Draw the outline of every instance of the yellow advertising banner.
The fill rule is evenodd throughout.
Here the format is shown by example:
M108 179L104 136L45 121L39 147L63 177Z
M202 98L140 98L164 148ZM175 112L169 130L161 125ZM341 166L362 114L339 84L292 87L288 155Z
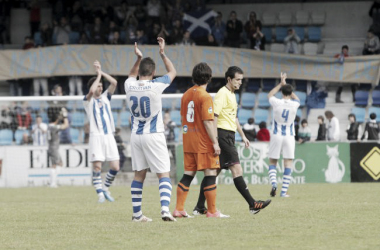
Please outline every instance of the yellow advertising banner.
M227 67L235 65L241 67L246 78L278 78L281 72L286 72L289 78L295 79L316 80L334 82L359 83L370 83L374 85L378 85L380 74L380 55L351 57L345 58L344 63L340 63L338 59L324 56L310 56L279 53L220 47L182 46L167 46L166 53L173 63L179 76L191 76L193 66L201 61L209 64L213 71L213 77L223 77ZM104 70L112 75L127 76L136 59L133 46L129 45L67 45L23 50L6 50L0 51L0 80L41 77L80 75L90 75L95 74L93 63L96 59L100 61ZM144 57L152 57L156 63L156 75L163 75L166 71L158 52L158 46L146 45L140 47Z

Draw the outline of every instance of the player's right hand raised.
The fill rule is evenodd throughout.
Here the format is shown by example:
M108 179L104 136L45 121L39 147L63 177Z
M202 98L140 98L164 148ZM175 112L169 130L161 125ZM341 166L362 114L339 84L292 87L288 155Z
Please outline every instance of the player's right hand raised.
M287 75L286 73L281 72L281 85L286 85L286 81Z
M165 44L165 40L161 37L158 37L157 40L159 44L160 52L161 54L164 53Z
M220 155L221 152L221 148L220 150L219 144L213 144L214 151L214 155Z
M137 42L135 42L135 53L137 57L142 58L143 56L142 52L140 51L138 47Z

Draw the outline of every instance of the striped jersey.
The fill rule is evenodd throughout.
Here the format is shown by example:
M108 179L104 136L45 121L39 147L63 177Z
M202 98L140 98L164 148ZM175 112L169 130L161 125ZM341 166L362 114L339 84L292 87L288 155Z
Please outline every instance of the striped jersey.
M90 134L99 135L110 134L114 133L115 129L114 120L112 114L110 101L112 96L107 90L98 98L93 97L89 100L87 100L86 96L84 97L83 104L85 110L87 114L88 120L90 124Z
M43 146L47 145L47 133L48 125L45 123L41 123L38 125L39 124L34 124L32 127L32 131L33 145L36 146Z
M126 100L131 113L132 133L139 134L145 134L163 132L165 132L162 114L162 103L161 96L164 90L168 87L171 82L169 75L164 75L164 76L156 78L152 80L138 80L134 77L129 77L125 82Z
M285 99L279 99L272 95L269 100L269 101L273 108L273 115L272 134L274 135L291 136L295 136L294 126L294 122L297 112L297 110L300 105L299 100Z

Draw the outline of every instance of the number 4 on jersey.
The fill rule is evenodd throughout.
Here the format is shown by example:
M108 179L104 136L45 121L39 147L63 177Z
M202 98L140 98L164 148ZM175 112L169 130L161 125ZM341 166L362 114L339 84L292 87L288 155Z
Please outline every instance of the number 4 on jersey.
M287 122L289 114L289 110L285 109L284 109L282 113L282 117L286 120L284 121Z

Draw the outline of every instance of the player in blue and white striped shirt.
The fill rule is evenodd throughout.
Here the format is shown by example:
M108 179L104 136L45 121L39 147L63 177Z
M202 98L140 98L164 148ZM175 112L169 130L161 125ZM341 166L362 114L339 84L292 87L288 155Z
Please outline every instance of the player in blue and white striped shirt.
M132 220L138 222L149 222L151 219L143 215L141 208L143 183L145 179L148 168L150 168L151 172L156 173L159 180L159 188L161 207L161 216L164 221L175 221L169 210L172 187L170 179L170 160L166 143L162 113L162 105L161 94L170 84L176 76L176 71L172 63L164 53L165 43L164 39L157 37L160 49L159 52L167 71L167 75L153 79L155 72L155 62L149 57L142 59L142 54L135 42L135 53L137 56L137 60L132 69L127 80L125 82L126 100L132 115L131 153L132 159L132 168L135 172L135 176L132 182L131 187L133 214ZM139 75L139 80L136 79Z
M273 109L273 120L269 148L269 154L268 152L270 166L269 167L269 175L272 186L270 194L273 198L276 194L277 186L277 176L276 166L281 153L282 152L285 168L283 178L283 183L281 193L281 197L289 197L287 192L291 179L291 172L293 164L295 145L295 140L294 121L296 116L297 110L300 105L299 99L293 92L293 87L286 83L286 73L281 73L281 82L269 92L268 97L270 103ZM283 99L276 98L275 94L281 90Z
M89 148L89 154L90 160L93 164L93 184L98 195L98 202L103 203L106 199L111 202L115 201L108 190L119 170L119 155L116 142L113 135L115 131L115 127L110 104L111 97L115 90L117 85L117 80L101 70L101 66L99 62L95 60L94 65L96 70L97 76L90 79L88 83L90 89L88 94L84 98L83 103L90 125ZM103 161L108 161L110 164L110 169L106 177L105 184L102 186L101 171L101 167ZM110 85L107 90L103 93L103 86L101 82L101 78L102 76L110 82Z

